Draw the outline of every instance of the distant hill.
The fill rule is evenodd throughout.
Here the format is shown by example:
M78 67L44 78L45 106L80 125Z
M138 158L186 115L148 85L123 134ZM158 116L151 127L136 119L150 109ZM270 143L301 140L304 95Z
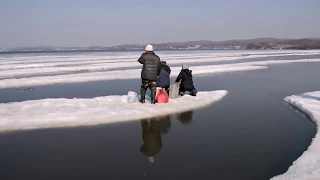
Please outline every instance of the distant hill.
M245 48L248 49L320 49L320 39L306 38L304 39L280 39L277 41L265 42L267 41L256 42L252 42Z
M221 41L200 40L198 41L176 42L158 43L153 44L154 48L158 50L167 50L190 49L194 49L203 50L210 49L208 50L219 49L320 49L320 38L289 39L283 39L271 38L267 38L245 39L240 39ZM124 45L110 46L100 46L78 47L38 47L22 48L0 49L0 52L17 51L71 51L110 50L143 50L145 45L137 44L122 44Z
M237 49L320 49L320 39L313 38L297 39L288 39L266 38L257 38L255 39L240 39L221 41L217 41L201 40L197 41L177 42L157 43L153 44L154 48L159 50L180 49ZM119 49L123 50L138 49L143 49L145 45L140 45L134 44L136 45L125 45L113 46L109 49Z

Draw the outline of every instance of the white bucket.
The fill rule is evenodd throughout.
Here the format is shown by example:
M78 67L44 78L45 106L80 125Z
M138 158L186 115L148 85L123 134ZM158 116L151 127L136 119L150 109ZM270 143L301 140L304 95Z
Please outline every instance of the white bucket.
M132 91L129 91L127 97L127 101L130 103L135 102L137 99L137 93Z
M179 94L179 84L177 83L172 83L171 85L170 83L169 94L169 98L172 99L178 98Z

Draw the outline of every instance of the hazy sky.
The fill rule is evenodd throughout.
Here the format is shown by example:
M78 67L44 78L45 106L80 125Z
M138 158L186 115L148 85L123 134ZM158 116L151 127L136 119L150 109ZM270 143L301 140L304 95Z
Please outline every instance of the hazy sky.
M290 38L320 37L320 0L193 0L92 0L88 1L76 0L0 0L0 47L43 46L71 46L112 45L137 43L139 44L165 42L197 40L220 40L265 37Z

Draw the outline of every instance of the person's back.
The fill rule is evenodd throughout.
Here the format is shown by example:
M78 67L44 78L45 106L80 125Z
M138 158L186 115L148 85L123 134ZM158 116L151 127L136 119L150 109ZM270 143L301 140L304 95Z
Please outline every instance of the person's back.
M159 76L159 69L162 67L159 67L160 63L160 58L152 51L148 51L144 53L143 53L139 59L138 61L142 64L143 64L143 67L141 73L141 79L149 80L153 80L156 81L158 76Z
M192 71L188 69L185 69L181 71L182 76L181 81L180 87L181 87L186 90L190 90L194 88L193 82Z
M165 61L162 61L161 64L161 69L159 77L157 80L157 87L165 88L167 91L170 85L170 76L171 70L169 66L167 65Z
M146 90L149 88L151 91L151 103L153 104L155 103L156 87L156 81L160 73L161 67L160 62L160 58L153 52L153 48L152 45L147 45L145 49L145 51L138 60L139 63L144 65L143 66L141 72L141 78L142 82L141 89L141 97L140 102L143 103L145 102L145 98Z
M181 82L179 90L179 94L182 96L184 95L185 91L189 91L191 96L196 96L197 91L196 90L193 84L193 82L192 71L188 69L190 68L184 64L183 67L177 78L175 82L178 83L181 79Z

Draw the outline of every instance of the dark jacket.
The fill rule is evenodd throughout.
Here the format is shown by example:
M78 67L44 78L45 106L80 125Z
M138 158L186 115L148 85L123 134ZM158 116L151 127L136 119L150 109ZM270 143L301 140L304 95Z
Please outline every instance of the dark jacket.
M170 76L171 70L169 66L167 66L165 61L162 61L161 64L161 69L159 78L157 80L157 86L160 87L165 88L169 88L170 84Z
M139 59L138 60L139 63L143 64L143 67L141 73L141 79L150 80L157 80L157 76L159 76L161 68L160 62L160 58L152 51L148 51L150 52L143 53Z
M181 79L180 89L187 91L192 91L190 90L194 89L192 73L192 71L188 69L182 69L177 78L175 82L177 82L178 83Z

